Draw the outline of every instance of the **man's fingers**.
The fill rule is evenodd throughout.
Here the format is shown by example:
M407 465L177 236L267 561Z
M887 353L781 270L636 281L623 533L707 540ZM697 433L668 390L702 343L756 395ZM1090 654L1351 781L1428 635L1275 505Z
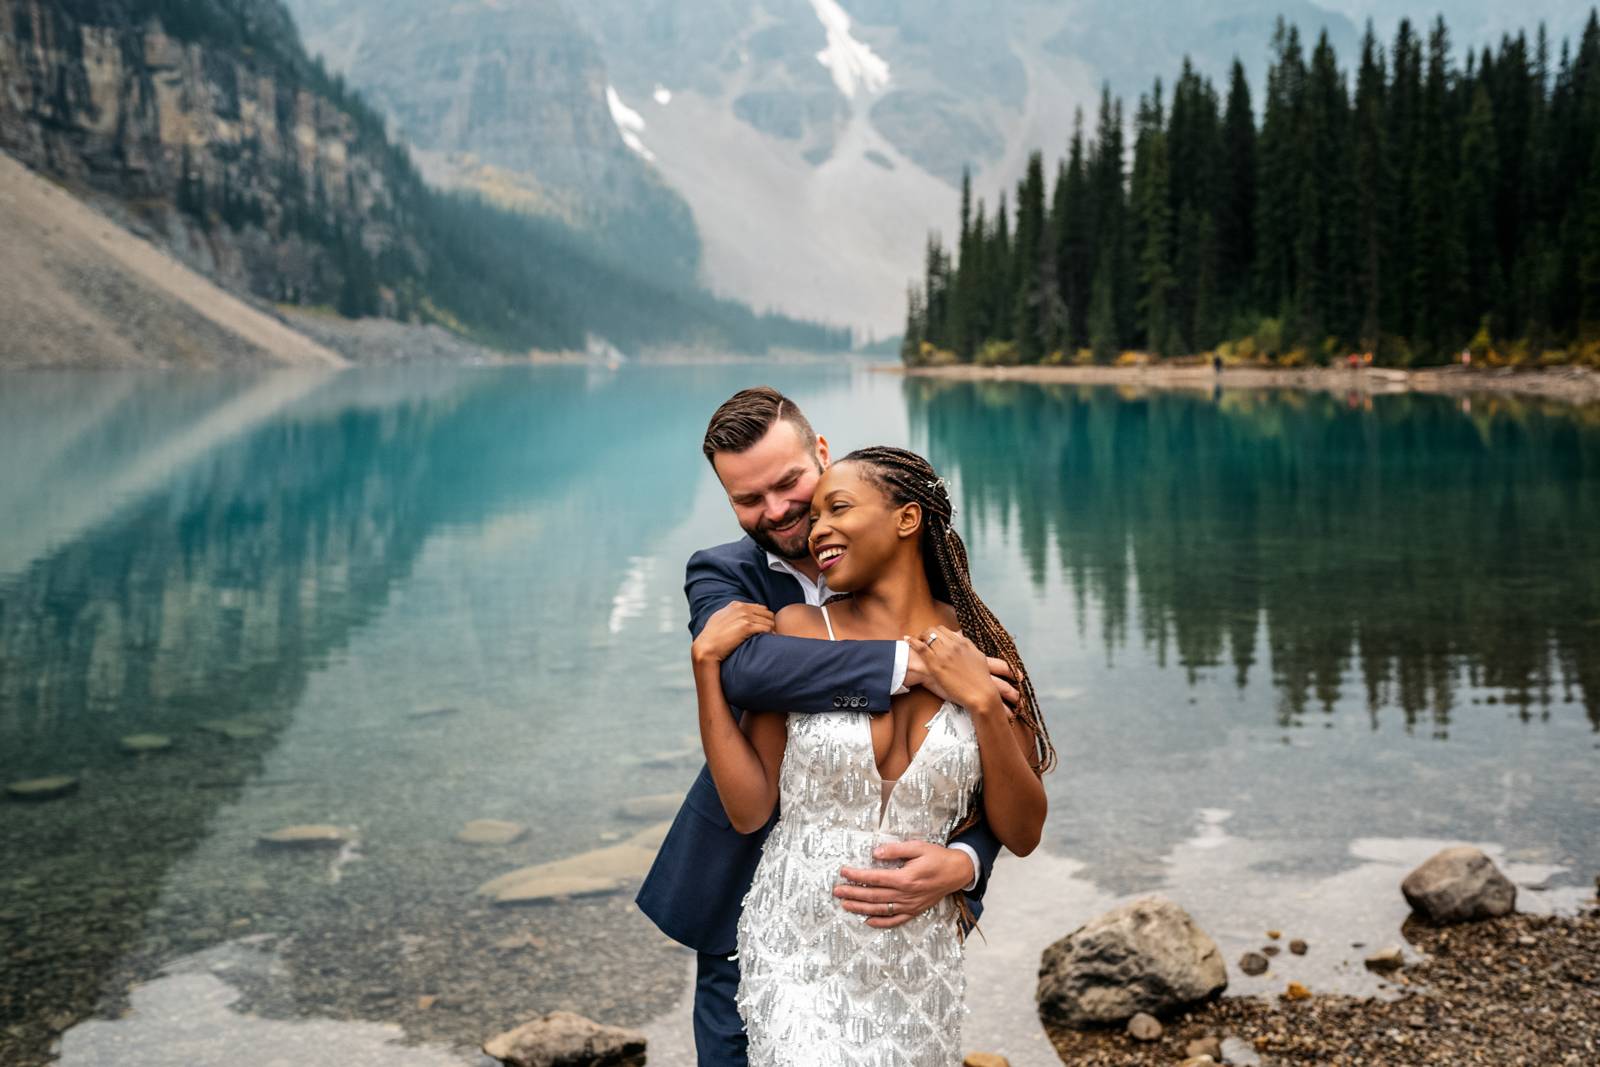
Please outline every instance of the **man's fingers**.
M874 917L867 919L866 925L880 929L891 928L910 921L915 915L909 914L897 914L893 916Z
M873 887L843 884L834 887L834 896L845 904L847 909L864 913L880 914L883 905L892 902L904 902L906 896L902 890L895 888Z
M1014 675L1010 666L1004 659L993 657L986 657L989 673L992 675L1007 679L1014 679Z
M874 858L881 860L908 860L921 856L934 847L927 841L907 840L909 841L885 841L874 848Z
M845 882L895 889L904 889L910 876L904 868L840 868L840 876Z

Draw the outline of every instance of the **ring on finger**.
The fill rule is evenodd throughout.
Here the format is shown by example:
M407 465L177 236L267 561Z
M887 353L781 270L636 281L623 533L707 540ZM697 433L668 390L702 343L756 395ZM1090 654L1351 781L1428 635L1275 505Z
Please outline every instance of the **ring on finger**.
M887 910L886 914L891 916L895 914L895 903L891 901L887 903Z
M938 631L930 631L925 641L925 644L930 645L934 643L939 637Z

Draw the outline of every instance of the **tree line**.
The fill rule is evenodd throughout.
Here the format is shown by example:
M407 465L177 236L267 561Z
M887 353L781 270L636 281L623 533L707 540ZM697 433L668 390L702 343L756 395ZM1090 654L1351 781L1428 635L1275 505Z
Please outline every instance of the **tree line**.
M1086 137L1081 109L1066 154L1049 183L1041 153L1034 153L1009 205L1003 191L991 213L963 179L958 237L952 249L930 234L922 282L910 287L902 357L909 363L968 361L999 363L1111 362L1128 349L1164 356L1203 353L1321 364L1356 352L1393 366L1449 362L1463 350L1504 362L1600 361L1600 16L1592 9L1575 50L1564 38L1556 55L1543 25L1456 60L1442 16L1424 34L1403 20L1387 48L1367 25L1352 85L1324 31L1308 53L1298 29L1278 20L1259 119L1243 65L1235 58L1224 94L1186 62L1169 95L1158 78L1132 115L1130 160L1123 103L1103 89L1094 136Z

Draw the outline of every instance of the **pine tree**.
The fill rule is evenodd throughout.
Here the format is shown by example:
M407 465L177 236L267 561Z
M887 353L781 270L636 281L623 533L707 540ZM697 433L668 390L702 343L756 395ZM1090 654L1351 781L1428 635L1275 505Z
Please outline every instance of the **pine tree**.
M1135 335L1153 352L1171 356L1178 334L1172 306L1175 283L1172 266L1172 227L1166 135L1164 125L1161 83L1158 79L1150 96L1142 97L1136 120L1136 141L1130 195L1132 234L1139 256Z
M1070 144L1066 175L1065 214L1058 231L1058 268L1067 326L1065 344L1072 352L1089 346L1088 318L1094 263L1094 249L1092 241L1094 205L1091 195L1083 132L1083 115L1080 108L1075 115L1074 133Z
M1497 316L1499 297L1504 287L1496 228L1495 210L1498 191L1499 161L1494 125L1494 116L1487 86L1481 79L1473 91L1471 108L1466 117L1460 152L1456 197L1461 233L1459 242L1465 258L1462 314L1458 326L1464 327L1489 317L1492 333L1503 336L1504 321Z
M1037 363L1047 350L1048 319L1051 301L1047 293L1047 285L1053 287L1053 267L1048 271L1051 277L1047 280L1045 263L1047 259L1045 197L1042 155L1035 151L1030 156L1025 176L1018 186L1016 235L1013 248L1015 284L1012 299L1013 336L1016 340L1019 360L1023 363Z
M1356 213L1353 237L1359 322L1355 332L1358 345L1369 353L1377 350L1384 321L1382 314L1382 288L1385 278L1384 265L1385 233L1390 221L1387 212L1393 185L1384 121L1386 72L1370 20L1365 31L1356 89L1354 124L1354 208Z
M1256 131L1248 81L1242 63L1236 58L1232 65L1225 117L1223 122L1221 170L1215 212L1218 253L1216 271L1219 282L1218 296L1223 314L1229 322L1244 315L1251 302L1250 277L1255 260L1256 164Z

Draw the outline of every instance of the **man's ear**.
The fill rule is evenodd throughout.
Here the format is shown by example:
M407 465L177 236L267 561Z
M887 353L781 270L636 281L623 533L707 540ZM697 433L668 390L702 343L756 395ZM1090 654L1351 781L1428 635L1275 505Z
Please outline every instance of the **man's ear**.
M897 527L897 536L903 539L919 536L923 523L923 512L920 504L913 502L908 502L900 507L896 517Z
M815 450L820 469L826 471L829 466L829 448L826 438L820 434L816 434L816 448Z

